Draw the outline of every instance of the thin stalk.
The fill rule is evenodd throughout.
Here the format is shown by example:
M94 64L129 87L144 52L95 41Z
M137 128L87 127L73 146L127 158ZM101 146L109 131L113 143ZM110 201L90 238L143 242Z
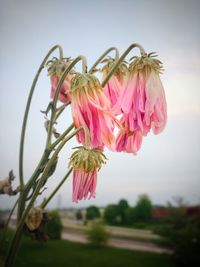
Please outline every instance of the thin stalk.
M18 203L19 198L18 198L15 203L11 211L4 227L5 231L3 233L1 241L2 246L2 248L5 241L5 239L7 232L9 223L12 215Z
M36 74L31 87L28 98L24 115L22 126L21 136L20 143L19 162L19 171L20 185L23 189L24 184L23 171L23 161L24 143L26 128L28 116L29 111L33 95L39 76L45 64L49 57L57 48L59 49L60 57L61 58L63 58L63 51L61 46L59 45L55 45L57 46L52 47L47 54L43 60Z
M37 166L32 175L25 186L24 185L24 189L21 193L19 197L19 202L17 218L17 222L19 222L20 219L25 207L25 202L28 194L31 188L33 183L40 174L41 172L41 168L45 165L48 160L49 154L50 156L51 151L50 149L46 150L46 148Z
M110 48L103 53L92 66L89 71L89 73L93 73L92 72L99 63L104 59L107 54L109 54L113 49L115 52L115 60L116 62L119 58L119 52L117 48L116 47L112 47Z
M71 173L72 172L72 168L71 167L67 173L60 182L50 195L47 199L44 199L44 200L40 206L40 207L44 209L50 201L60 188L69 176Z
M63 133L63 134L59 136L55 142L51 144L53 145L50 146L50 150L52 150L57 146L55 145L59 144L59 142L63 140L63 139L74 127L74 123L72 123Z
M113 74L117 69L124 59L129 53L133 48L138 47L140 50L141 55L145 55L146 53L143 47L140 45L136 43L135 43L131 45L125 50L125 51L119 59L112 68L108 74L105 78L102 83L102 87L104 87L109 80Z
M43 166L47 163L48 159L48 158L52 150L48 149L50 150L45 150L34 172L25 186L24 190L25 196L26 197L31 188L32 185L36 178L40 175L41 171L41 168L43 168Z
M80 55L72 61L72 62L66 69L63 73L58 83L55 94L53 99L52 106L53 107L52 110L51 117L48 129L48 133L47 137L46 148L48 148L51 144L51 140L52 134L53 124L55 120L55 116L56 106L59 94L60 91L63 83L66 77L72 68L81 60L82 60L82 71L85 72L87 71L87 62L85 57L81 55Z
M37 185L30 201L22 215L19 222L14 236L10 247L5 261L5 267L12 267L15 261L19 246L22 235L23 227L26 217L27 216L29 211L33 205L46 178L51 167L59 153L66 143L82 129L79 128L76 130L62 141L59 145L57 149L55 151L52 157L48 162L40 179Z
M58 118L69 104L63 104L62 106L58 108L56 112L55 120L55 122Z
M35 88L40 74L46 62L51 54L58 48L59 50L60 58L63 58L63 51L61 46L59 45L55 45L57 46L52 47L47 54L43 60L36 74L31 87L28 98L25 110L22 126L20 142L19 157L19 171L20 189L19 204L18 209L18 213L17 217L19 218L24 208L24 203L22 203L22 198L24 187L24 178L23 167L24 149L24 145L26 129L28 117L29 112L32 99Z

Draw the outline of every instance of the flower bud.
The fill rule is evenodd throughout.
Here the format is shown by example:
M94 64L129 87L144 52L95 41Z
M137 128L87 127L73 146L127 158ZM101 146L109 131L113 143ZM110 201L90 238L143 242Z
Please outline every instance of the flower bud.
M40 207L32 207L29 212L26 218L25 223L29 230L32 231L38 229L38 228L40 225L42 221L43 217L43 209Z
M93 197L95 197L95 192L97 180L97 171L101 168L102 164L106 164L106 158L102 151L99 150L94 148L92 149L87 148L83 147L81 147L71 155L70 159L69 166L73 168L73 194L72 199L74 202L78 202L78 200L85 199Z

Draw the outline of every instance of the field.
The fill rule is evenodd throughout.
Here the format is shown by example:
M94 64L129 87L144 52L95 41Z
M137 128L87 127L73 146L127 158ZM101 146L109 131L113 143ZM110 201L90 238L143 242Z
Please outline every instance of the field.
M171 259L169 255L146 253L148 252L138 252L119 249L109 248L111 247L96 248L86 245L75 243L70 242L62 240L50 241L44 243L40 243L32 241L27 238L23 238L22 243L17 259L16 263L16 267L46 267L44 266L53 267L57 266L62 267L107 267L120 267L125 266L132 267L174 267Z

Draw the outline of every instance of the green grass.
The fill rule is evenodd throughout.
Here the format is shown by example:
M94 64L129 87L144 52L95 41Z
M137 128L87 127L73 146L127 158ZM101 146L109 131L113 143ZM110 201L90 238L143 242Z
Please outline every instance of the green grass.
M150 230L154 232L155 231L159 228L164 227L169 225L169 223L165 222L137 222L139 223L135 223L131 225L115 225L113 226L125 227L123 228L137 229L146 230Z
M16 263L16 267L53 267L57 266L62 267L107 267L119 267L123 266L132 267L174 267L171 259L169 255L164 255L141 252L129 251L128 250L116 249L108 247L98 248L94 248L88 245L84 245L76 243L65 241L48 241L44 243L39 243L32 241L27 238L23 238L22 244L18 255Z

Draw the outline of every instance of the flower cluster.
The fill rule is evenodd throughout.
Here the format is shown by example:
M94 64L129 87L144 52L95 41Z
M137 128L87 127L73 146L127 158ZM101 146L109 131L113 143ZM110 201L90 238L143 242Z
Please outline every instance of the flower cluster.
M141 146L143 138L152 130L154 134L158 134L164 129L167 118L165 93L159 75L162 71L162 63L156 57L155 53L146 54L142 52L142 55L131 59L129 64L121 59L119 64L112 58L105 59L100 63L105 63L101 70L103 81L111 71L113 73L107 83L102 86L98 78L92 72L76 73L73 70L69 72L61 88L59 95L59 101L66 103L71 103L71 107L74 124L76 129L83 127L87 128L89 133L89 141L90 149L84 147L73 153L69 165L73 167L73 201L77 201L88 196L94 196L96 184L96 171L102 163L103 151L105 146L113 151L131 153L136 154ZM60 61L56 59L50 63L49 72L52 84L51 97L53 97L59 80L64 71L69 65L70 61L62 59ZM85 131L78 131L77 136L77 141L85 146L86 142ZM117 126L118 131L115 131L115 126Z

